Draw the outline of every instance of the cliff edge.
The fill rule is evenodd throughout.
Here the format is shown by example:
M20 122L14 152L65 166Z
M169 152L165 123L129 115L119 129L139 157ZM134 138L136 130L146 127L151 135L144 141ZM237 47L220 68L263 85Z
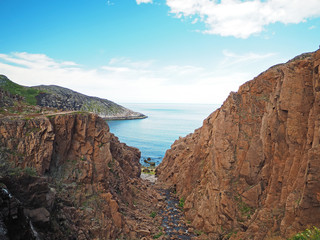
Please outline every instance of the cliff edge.
M140 179L140 151L119 142L117 138L109 132L108 126L103 119L94 114L83 113L73 114L58 113L60 114L33 117L32 115L8 116L0 118L0 237L7 239L110 239L139 239L144 236L157 233L160 219L149 217L150 212L142 209L147 206L151 209L159 196L153 189L149 189L145 182ZM155 222L152 226L145 230L147 221Z
M312 225L320 226L320 134L319 130L320 122L320 49L318 51L301 55L284 64L272 67L252 80L242 85L237 92L232 92L221 107L204 120L202 127L191 134L174 142L157 169L159 180L176 189L177 193L184 202L184 211L193 226L203 231L211 239L231 237L231 239L263 239L275 236L287 237Z

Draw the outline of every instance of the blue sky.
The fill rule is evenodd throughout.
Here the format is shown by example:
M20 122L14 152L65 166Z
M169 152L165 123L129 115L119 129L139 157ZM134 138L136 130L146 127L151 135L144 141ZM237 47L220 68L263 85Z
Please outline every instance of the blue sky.
M301 53L318 50L320 43L320 0L223 0L219 1L201 0L71 0L0 0L0 28L1 32L0 45L0 72L19 84L30 86L44 84L54 84L70 88L83 93L109 99L118 103L133 102L147 102L222 103L231 91L236 91L239 86L273 65L286 61Z

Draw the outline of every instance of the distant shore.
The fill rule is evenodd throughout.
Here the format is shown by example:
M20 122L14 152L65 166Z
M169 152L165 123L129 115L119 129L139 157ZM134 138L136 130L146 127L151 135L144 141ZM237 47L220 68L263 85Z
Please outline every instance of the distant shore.
M114 116L102 117L103 119L108 121L119 120L131 120L144 119L149 117L145 115L140 115L138 116L122 116L124 117L118 116Z

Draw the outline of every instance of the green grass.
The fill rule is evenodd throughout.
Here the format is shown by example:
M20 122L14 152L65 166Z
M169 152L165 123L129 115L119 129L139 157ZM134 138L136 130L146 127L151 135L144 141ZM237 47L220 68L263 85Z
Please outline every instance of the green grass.
M320 240L320 229L316 227L313 227L313 229L307 229L304 231L300 233L299 233L292 237L287 240Z
M31 105L36 105L37 102L35 97L40 94L40 90L34 89L35 88L26 87L22 86L11 81L7 79L6 81L6 78L4 82L3 80L3 83L1 87L5 90L9 92L13 95L19 95L25 98L26 103L30 104ZM4 79L3 77L0 78Z
M204 235L204 232L200 230L195 230L194 233L198 236L202 235L203 233Z
M153 236L153 239L157 239L161 237L163 234L163 232L159 232L159 233Z
M153 211L152 213L151 211L150 217L155 218L157 214L157 213Z
M238 209L241 214L241 216L246 218L246 219L250 219L251 215L255 212L255 209L249 206L249 205L244 202L243 201L241 196L235 196L234 198L237 202ZM243 220L242 221L245 219L239 219L240 221Z
M182 197L179 201L179 207L182 208L183 208L185 203L185 199Z

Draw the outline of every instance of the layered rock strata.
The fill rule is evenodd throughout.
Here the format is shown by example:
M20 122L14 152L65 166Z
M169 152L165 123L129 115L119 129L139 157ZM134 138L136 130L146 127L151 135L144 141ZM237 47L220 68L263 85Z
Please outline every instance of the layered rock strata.
M320 118L320 51L301 55L286 63L272 67L254 79L242 85L237 92L232 92L221 107L204 120L202 127L191 134L174 142L171 149L167 151L163 161L157 169L159 180L175 187L178 195L185 200L184 209L186 216L196 228L206 233L212 239L231 236L232 239L263 239L277 235L287 237L311 225L320 226Z
M27 116L21 117L5 117L0 119L0 181L20 203L21 208L34 227L40 239L139 239L148 231L149 235L154 231L158 231L157 225L141 233L141 229L145 229L144 223L149 217L150 212L142 213L135 210L140 203L144 206L152 205L152 201L156 201L157 196L140 178L139 150L120 143L116 137L109 132L108 126L103 119L93 114L63 114L51 116L31 118ZM0 204L0 211L7 211L3 200ZM2 231L2 235L7 231L10 236L10 224L7 230ZM0 228L1 222L6 216L0 216ZM138 217L140 222L132 221ZM147 192L144 196L143 191ZM139 195L143 195L144 199Z

